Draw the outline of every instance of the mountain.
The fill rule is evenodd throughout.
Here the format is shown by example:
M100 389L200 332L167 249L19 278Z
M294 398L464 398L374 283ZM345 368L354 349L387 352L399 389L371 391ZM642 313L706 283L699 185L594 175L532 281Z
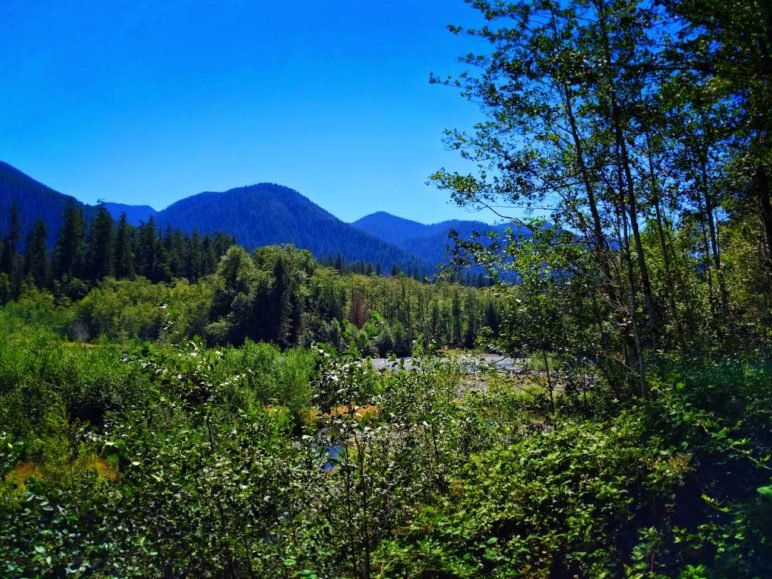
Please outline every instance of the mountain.
M381 239L415 255L420 255L424 259L434 265L449 262L448 251L452 249L453 243L449 236L452 231L456 231L461 239L470 239L475 231L484 237L489 230L500 234L510 227L516 233L528 234L527 228L506 224L492 225L480 221L466 220L450 220L428 225L405 219L381 211L366 216L350 224L361 231L366 231Z
M309 250L318 258L342 256L345 261L362 261L379 264L385 272L395 265L405 271L429 273L432 269L429 263L410 252L402 250L340 220L293 189L274 184L264 183L232 189L221 193L205 192L178 201L156 215L156 221L162 227L169 225L189 234L196 230L201 234L220 232L234 236L238 243L250 249L268 244L290 244Z
M352 223L353 227L392 244L403 247L409 239L423 237L428 234L429 226L418 222L395 216L384 211L380 211L375 213L368 215Z
M148 222L150 217L154 217L158 212L151 207L146 205L137 206L110 202L105 202L104 205L116 221L120 219L122 214L126 213L127 222L133 226L137 226L144 222Z
M343 222L296 191L276 184L263 183L221 192L204 192L181 200L157 213L152 207L110 203L104 204L116 220L125 212L129 222L136 225L153 217L162 231L167 227L190 233L197 231L202 235L222 233L234 236L238 243L249 249L270 244L290 244L309 250L319 259L340 257L347 262L360 261L380 266L382 271L387 272L397 265L402 271L424 275L435 273L438 263L447 263L446 248L453 246L448 237L451 230L457 231L462 238L468 238L473 231L504 231L505 225L492 226L483 222L456 220L427 225L380 212L369 215L351 224ZM22 240L37 219L43 219L48 228L49 246L53 245L61 225L64 208L71 203L83 208L88 219L95 214L95 208L47 187L6 163L0 162L0 236L7 230L10 209L14 202L18 205L23 227Z
M64 209L70 203L84 208L88 216L93 212L93 208L83 204L74 197L60 193L37 181L7 163L0 161L0 232L6 234L8 227L8 220L12 206L16 204L18 208L22 225L22 233L21 237L22 243L37 219L42 219L46 224L48 235L48 243L51 248L54 244L56 236L61 226Z

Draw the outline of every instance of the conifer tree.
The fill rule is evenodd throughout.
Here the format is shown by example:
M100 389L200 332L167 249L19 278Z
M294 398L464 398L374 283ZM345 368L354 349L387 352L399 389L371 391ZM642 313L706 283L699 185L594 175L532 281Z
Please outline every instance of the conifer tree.
M69 278L78 278L83 274L85 253L84 231L85 221L82 209L71 203L65 207L62 227L59 232L57 238L53 263L54 276L58 279Z
M87 264L86 277L91 280L98 280L114 274L113 262L114 240L114 233L112 216L104 204L100 204L89 229L87 248Z
M25 245L24 264L25 275L30 276L34 283L39 288L47 287L50 280L50 269L48 256L47 237L47 229L44 221L37 220L28 234Z
M22 225L19 207L17 203L13 203L10 210L8 220L8 232L3 240L2 249L0 256L0 272L7 274L10 285L11 297L17 297L21 291L22 273L23 275L22 267L23 265L20 253L20 241L22 229Z
M126 214L124 212L120 218L115 240L115 252L114 269L116 278L121 279L131 279L135 276L133 243L134 235L134 228L129 225Z
M2 252L0 256L0 271L4 272L10 275L13 272L19 256L20 250L19 246L22 227L19 207L17 203L12 203L8 218L8 231L3 239Z

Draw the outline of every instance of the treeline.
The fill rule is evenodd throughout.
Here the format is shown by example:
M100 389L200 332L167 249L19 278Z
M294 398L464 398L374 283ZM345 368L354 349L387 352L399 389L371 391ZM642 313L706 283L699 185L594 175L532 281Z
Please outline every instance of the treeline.
M43 220L36 221L25 238L21 239L23 229L18 206L12 206L9 214L6 232L0 241L0 303L19 296L24 285L53 290L58 294L77 299L83 297L90 287L103 278L130 279L141 276L153 282L166 282L182 278L194 282L204 276L214 273L220 258L235 241L232 237L220 234L213 236L186 235L171 228L161 231L152 218L136 227L129 224L124 214L117 224L105 206L98 206L92 220L87 220L83 208L72 203L65 207L62 226L57 234L54 248L48 246L49 233Z
M85 294L79 300L26 284L14 304L29 321L37 321L76 342L103 339L120 342L135 339L179 343L199 336L211 345L242 345L246 340L271 342L285 349L324 341L340 351L354 344L366 355L406 355L448 346L469 348L488 343L499 330L503 308L490 289L479 289L448 282L424 283L401 275L390 279L374 275L344 274L318 264L308 251L276 246L260 248L251 254L239 246L231 246L220 260L215 272L191 284L186 278L154 282L141 275L131 279L103 278L90 288L79 282Z
M446 281L472 287L488 287L494 284L494 278L479 268L470 268L446 267L439 275ZM385 274L379 263L374 264L359 260L347 262L340 253L334 256L323 257L318 260L321 264L336 269L339 273L369 275L381 275ZM402 275L407 276L419 281L426 281L430 278L424 274L418 266L411 266L405 272L395 263L388 271L388 276L395 277Z
M472 71L459 79L459 85L491 118L472 134L450 133L450 145L482 163L478 174L438 172L433 179L463 205L541 209L554 229L531 223L533 238L502 242L522 282L513 288L506 341L512 349L524 348L562 353L576 370L585 368L616 388L646 396L652 379L672 362L740 355L744 360L769 360L772 322L772 223L770 135L772 41L769 10L764 2L616 2L605 0L532 3L523 0L509 3L473 2L489 25L466 32L484 42L481 54L464 58ZM503 263L479 245L467 244L479 261L497 268Z
M500 310L496 298L490 293L448 282L424 283L402 275L386 278L374 275L339 274L336 270L318 265L308 251L295 249L290 246L258 248L252 255L235 245L227 251L217 270L210 314L212 321L206 328L206 335L211 343L241 344L246 340L273 342L283 347L309 344L318 340L341 348L346 341L356 340L365 353L409 355L416 347L425 349L445 346L473 347L486 332L498 332Z

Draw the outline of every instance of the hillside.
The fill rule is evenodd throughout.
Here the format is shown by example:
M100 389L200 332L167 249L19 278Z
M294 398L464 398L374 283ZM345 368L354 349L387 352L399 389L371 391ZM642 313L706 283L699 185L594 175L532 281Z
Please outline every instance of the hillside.
M7 163L0 161L0 232L6 233L8 226L8 218L12 206L16 204L19 209L22 226L22 241L36 221L41 218L45 223L47 228L49 246L53 246L58 231L61 226L64 209L69 203L84 207L88 213L92 209L73 197L59 192L35 180Z
M158 212L151 207L109 202L104 204L116 222L124 212L130 224L137 226L153 217L162 230L169 227L188 233L212 234L221 233L234 236L239 244L250 249L265 245L290 244L309 250L319 259L340 257L347 262L360 261L377 265L386 273L395 265L403 271L429 275L435 272L437 264L448 263L447 252L453 246L448 237L452 229L463 238L469 238L473 232L502 231L508 226L500 225L493 226L479 221L456 220L427 225L382 212L373 213L351 224L345 223L293 189L274 184L263 183L219 192L205 192L185 198ZM0 162L0 232L7 230L7 217L14 202L19 206L23 228L23 238L37 219L43 219L47 226L49 245L53 246L57 233L61 227L64 208L70 203L83 207L88 218L93 214L95 207L81 203L74 197L62 194L35 180L8 164Z
M512 226L518 233L527 234L528 229L507 224L493 225L479 221L468 220L450 220L428 225L405 219L383 212L375 212L350 224L361 231L365 231L403 250L420 256L434 265L448 262L448 251L452 249L453 244L449 237L451 232L455 231L461 239L470 239L475 232L484 237L489 230L500 234Z
M416 270L427 274L431 269L428 262L343 222L296 191L279 185L264 183L230 190L222 193L206 192L186 198L173 204L157 214L156 219L161 228L170 225L187 233L198 230L201 234L220 232L234 236L239 244L250 249L264 245L277 244L290 244L309 250L318 258L341 256L347 261L363 261L381 265L385 271L395 265L406 271Z
M111 202L105 202L104 205L115 220L119 220L122 214L126 214L127 222L132 225L137 226L144 222L148 222L149 218L155 216L158 212L153 208L146 205L142 205L138 206Z
M351 225L361 231L366 232L373 236L400 247L404 248L405 242L413 238L422 237L428 234L430 226L414 221L399 217L383 211L379 211L368 215L358 220L351 223Z

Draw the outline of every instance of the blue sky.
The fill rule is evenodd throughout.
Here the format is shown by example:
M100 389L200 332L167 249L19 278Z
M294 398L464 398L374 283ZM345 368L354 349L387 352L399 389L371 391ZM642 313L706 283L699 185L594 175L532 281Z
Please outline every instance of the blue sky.
M52 187L92 204L100 199L162 208L187 195L266 181L289 185L347 222L379 209L427 223L450 218L493 218L487 214L471 214L450 204L447 194L425 184L429 175L440 167L465 168L456 154L445 150L441 137L444 128L468 127L481 117L477 108L451 88L428 85L429 73L445 75L461 70L456 58L475 48L474 40L449 34L446 24L478 24L478 15L461 0L361 0L274 2L259 0L223 0L207 2L184 0L1 0L0 15L0 158Z

